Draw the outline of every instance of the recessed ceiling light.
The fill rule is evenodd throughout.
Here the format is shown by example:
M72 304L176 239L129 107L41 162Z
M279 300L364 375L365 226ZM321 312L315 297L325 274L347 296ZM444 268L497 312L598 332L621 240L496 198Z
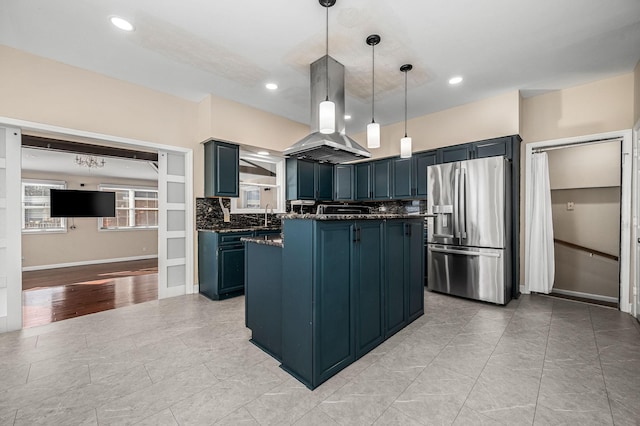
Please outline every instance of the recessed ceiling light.
M344 119L346 120L350 120L352 118L351 115L344 115Z
M452 85L456 85L462 82L463 80L464 79L460 76L456 76L449 79L449 84Z
M269 152L267 151L258 151L257 154L260 155L265 155L263 156L269 155Z
M123 18L116 16L111 16L110 19L111 23L118 28L123 30L126 31L134 31L134 27L130 22Z
M265 86L266 88L270 90L274 90L278 89L278 85L275 83L267 83Z

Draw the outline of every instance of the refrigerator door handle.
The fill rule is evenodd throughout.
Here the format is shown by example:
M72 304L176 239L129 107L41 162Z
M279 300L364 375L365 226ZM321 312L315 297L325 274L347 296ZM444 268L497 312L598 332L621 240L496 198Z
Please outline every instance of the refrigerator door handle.
M456 166L454 173L454 192L453 201L454 203L452 219L453 219L453 233L455 238L460 238L459 223L459 193L460 187L459 183L460 179L460 169Z
M467 237L466 231L467 227L466 198L466 188L467 174L465 168L461 167L460 171L459 198L460 196L459 206L459 210L460 218L459 222L460 236L461 239L466 239Z
M433 247L429 247L429 251L450 254L457 254L471 256L481 256L497 258L501 257L501 253L485 252L469 251L450 249L445 249Z

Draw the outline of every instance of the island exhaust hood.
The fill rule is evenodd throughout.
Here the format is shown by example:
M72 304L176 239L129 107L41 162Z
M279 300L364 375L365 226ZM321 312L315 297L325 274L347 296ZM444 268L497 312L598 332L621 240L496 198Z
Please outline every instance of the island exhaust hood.
M283 151L284 155L291 157L333 163L343 163L368 158L372 155L356 142L345 134L345 113L344 66L330 56L326 55L311 64L310 68L311 108L311 134L310 134ZM329 134L323 134L319 132L319 103L324 101L327 93L327 80L329 85L329 99L335 103L336 123L336 132Z

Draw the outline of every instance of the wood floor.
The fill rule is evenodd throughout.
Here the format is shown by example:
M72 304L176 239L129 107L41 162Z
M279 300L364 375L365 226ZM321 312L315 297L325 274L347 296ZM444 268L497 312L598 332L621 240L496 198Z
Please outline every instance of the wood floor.
M133 261L23 272L23 327L27 328L75 317L157 299L157 259Z

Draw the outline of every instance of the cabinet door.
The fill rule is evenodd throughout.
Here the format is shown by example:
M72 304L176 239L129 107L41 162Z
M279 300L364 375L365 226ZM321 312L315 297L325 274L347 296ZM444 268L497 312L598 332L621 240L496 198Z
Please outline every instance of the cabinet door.
M424 313L424 225L423 221L415 220L406 222L405 229L405 257L409 260L405 276L407 280L408 292L408 320L411 321Z
M367 162L368 163L360 163L355 165L355 179L356 191L355 196L356 200L369 200L373 198L373 195L371 181L371 163Z
M384 258L383 237L384 225L382 221L375 220L356 223L356 251L354 269L354 279L355 297L357 308L355 314L356 358L360 358L384 340L384 312L383 297L384 287L383 262Z
M421 197L427 197L427 167L436 164L437 156L436 150L429 152L418 154L413 157L414 161L413 174L412 178L413 182L414 195Z
M205 196L214 196L235 197L239 197L239 146L237 145L218 141L209 141L204 145L205 155Z
M331 201L333 198L333 165L326 163L318 163L315 165L317 169L316 178L316 200L327 201L325 200Z
M212 299L217 298L217 284L218 280L217 273L216 257L217 249L217 235L211 232L199 231L198 234L198 272L199 292Z
M382 160L380 161L371 162L372 169L373 199L378 200L391 199L391 160Z
M295 158L290 158L286 160L286 171L287 189L286 187L287 200L315 200L316 196L316 171L314 162L299 160Z
M219 248L219 287L218 292L221 297L231 292L244 290L244 257L245 255L244 246L232 246L232 247Z
M441 163L444 163L467 160L472 158L472 148L471 144L466 144L462 145L458 145L438 149L438 153L440 157Z
M354 199L354 165L334 165L334 200L347 201Z
M475 158L483 158L497 156L503 156L511 159L512 156L511 151L512 144L511 143L511 137L506 137L502 138L497 138L473 143L474 148Z
M412 168L413 162L412 158L396 158L392 160L392 168L393 176L392 174L393 189L392 198L397 199L406 199L410 198L414 195L414 191L412 189Z
M386 313L385 336L388 337L398 331L406 325L408 317L406 303L405 278L404 280L406 266L404 249L405 241L405 222L401 220L388 220L386 227L386 268L385 309Z
M333 222L316 222L317 250L315 257L316 269L314 295L314 316L313 320L314 328L314 384L319 384L355 360L352 284L351 264L353 259L353 246L354 224L350 221L337 221Z

